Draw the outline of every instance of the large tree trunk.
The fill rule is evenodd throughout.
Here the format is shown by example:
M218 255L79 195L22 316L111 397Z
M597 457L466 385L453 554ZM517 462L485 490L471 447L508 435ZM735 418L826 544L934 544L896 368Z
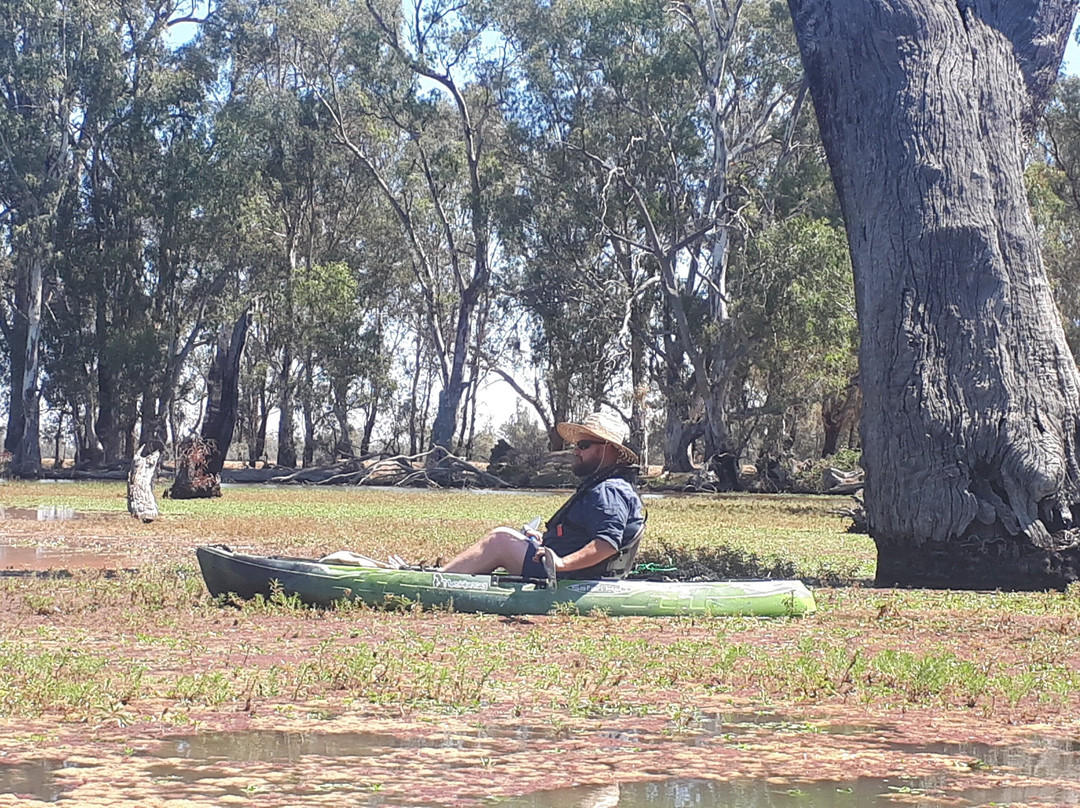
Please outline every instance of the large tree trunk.
M230 331L223 327L219 332L217 348L207 379L208 400L206 416L199 437L191 437L182 442L178 452L176 480L165 495L175 499L207 498L221 496L220 475L232 440L239 407L239 386L240 364L248 330L253 316L250 306L238 319Z
M1035 119L1056 76L1077 0L964 0L951 4L920 0L859 0L855 2L789 1L819 122L845 219L854 269L861 335L860 370L864 402L862 425L868 523L878 548L877 583L964 587L1043 588L1075 581L1080 565L1071 540L1050 535L1073 525L1073 508L1080 500L1077 441L1080 418L1080 382L1047 282L1023 184L1023 163Z
M248 332L253 316L251 306L239 316L230 333L223 328L220 332L215 357L211 365L208 382L208 401L206 417L200 434L205 441L213 441L216 449L209 462L209 471L214 474L220 474L232 441L239 408L239 389L240 363Z
M689 421L678 411L669 406L666 412L664 440L664 469L669 472L682 473L693 472L695 468L692 457L693 442L704 435L704 424L700 421Z
M292 370L292 345L285 345L282 351L281 365L278 380L278 404L279 414L277 464L289 468L295 467L297 461L294 431L293 391Z
M44 272L44 234L35 236L35 231L41 228L40 221L35 221L26 227L32 233L26 240L24 257L18 270L16 293L15 331L16 341L11 347L12 378L8 429L5 440L6 446L12 454L11 471L17 476L37 477L41 469L40 438L40 405L39 380L41 325Z

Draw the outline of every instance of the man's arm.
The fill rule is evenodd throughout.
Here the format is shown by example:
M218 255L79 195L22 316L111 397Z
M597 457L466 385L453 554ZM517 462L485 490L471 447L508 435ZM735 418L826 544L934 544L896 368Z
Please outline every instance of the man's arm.
M616 554L617 550L611 543L603 539L594 539L580 549L563 557L557 555L549 550L553 559L557 572L567 572L586 568L602 562ZM536 560L540 560L538 556Z

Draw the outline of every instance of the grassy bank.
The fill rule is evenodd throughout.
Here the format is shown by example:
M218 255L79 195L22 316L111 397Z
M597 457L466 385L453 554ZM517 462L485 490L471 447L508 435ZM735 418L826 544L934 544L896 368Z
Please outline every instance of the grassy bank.
M92 546L154 546L179 562L195 563L189 549L197 544L222 543L311 556L343 548L378 556L394 553L419 561L449 556L496 524L521 525L536 516L549 517L566 496L566 492L506 493L323 487L240 486L227 488L222 499L196 501L159 500L162 519L148 526L126 519L125 486L117 483L38 484L13 482L0 489L0 499L9 508L35 509L40 506L69 509L82 518L53 522L6 521L6 531L10 538L82 548L89 537ZM873 577L874 547L868 537L845 533L847 521L832 512L850 504L850 498L740 495L648 497L649 526L641 560L662 563L695 559L731 576L747 577L770 572L840 583L862 582Z
M110 576L97 570L77 571L69 578L10 577L0 581L8 607L8 629L33 629L27 640L8 634L0 648L7 669L20 671L0 696L0 710L9 715L136 708L141 700L174 702L173 713L261 699L284 703L341 694L374 704L474 710L491 703L515 703L538 688L549 708L580 716L597 711L685 710L723 694L773 703L834 700L846 703L922 705L948 709L1062 709L1079 687L1074 668L1080 601L1074 594L1012 594L874 590L863 586L872 575L873 549L868 537L847 534L843 520L832 513L844 500L812 497L718 496L653 498L643 561L738 577L775 573L842 584L818 590L820 614L805 620L630 620L564 615L532 621L411 611L393 614L353 606L312 612L287 598L223 608L206 595L190 549L198 543L222 543L276 553L316 555L342 548L432 560L450 555L493 523L519 524L555 508L563 495L313 488L235 487L215 501L162 502L163 519L147 526L125 516L122 485L108 484L49 486L13 483L3 489L7 508L70 508L76 518L52 521L4 520L12 544L37 541L58 550L94 550L123 555L135 569ZM283 620L298 625L296 640L276 645L260 635ZM1010 636L1008 653L984 654L987 636ZM118 655L133 661L121 676L106 662Z
M899 745L982 733L999 737L1027 726L1067 733L1080 699L1080 593L974 593L871 589L873 545L830 512L847 504L845 498L732 496L652 499L644 560L744 574L775 572L831 582L817 588L818 614L803 619L659 619L569 615L521 618L368 608L308 609L284 597L229 606L208 597L196 568L192 547L208 542L308 557L339 549L430 560L450 555L494 523L518 524L555 510L564 495L299 488L230 488L219 501L161 502L163 518L147 526L126 517L122 484L37 485L14 483L0 488L4 508L61 507L78 517L51 521L11 518L0 521L1 544L47 547L56 552L87 551L120 556L127 571L77 570L66 576L9 575L0 579L0 721L9 738L0 745L17 759L31 735L67 755L115 756L165 732L257 727L292 732L338 732L359 727L423 736L438 729L545 727L529 744L566 755L561 764L581 782L611 782L594 769L601 739L583 740L599 722L613 732L648 732L657 757L647 775L699 770L716 777L715 757L686 757L686 738L729 710L769 710L820 729L822 721L856 722ZM866 742L857 732L852 737L809 742L771 734L751 749L740 739L723 747L737 766L768 758L785 776L854 776L863 769L839 762ZM541 787L531 776L490 764L490 793L510 794ZM877 777L890 766L877 751L863 768ZM414 785L425 778L420 760L411 774L384 775ZM499 762L498 743L483 741L480 757Z

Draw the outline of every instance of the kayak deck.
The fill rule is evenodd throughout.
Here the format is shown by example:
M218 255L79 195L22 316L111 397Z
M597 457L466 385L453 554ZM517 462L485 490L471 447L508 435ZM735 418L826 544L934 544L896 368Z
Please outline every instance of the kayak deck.
M614 616L741 615L775 617L809 614L816 608L812 593L799 580L672 582L619 579L582 580L562 579L552 588L546 582L503 575L466 575L427 569L381 569L303 559L259 556L237 553L224 546L204 546L195 550L209 592L214 596L267 597L278 591L308 604L326 606L340 600L357 600L373 606L404 601L459 611L514 615L539 615L567 607L583 614L601 612Z

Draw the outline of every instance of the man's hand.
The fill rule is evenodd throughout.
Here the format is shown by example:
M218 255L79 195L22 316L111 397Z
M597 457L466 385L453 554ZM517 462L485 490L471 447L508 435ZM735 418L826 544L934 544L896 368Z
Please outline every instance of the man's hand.
M564 558L556 554L549 548L541 547L535 555L533 560L538 563L543 563L545 553L550 557L555 568L556 572L562 572L566 566L566 562Z
M522 527L522 532L527 538L535 540L542 544L543 535L539 528L541 520L541 516L537 516Z
M610 544L603 540L598 539L591 542L581 549L561 558L547 547L545 551L550 554L557 572L578 570L595 565L609 558L617 552ZM542 563L542 553L546 548L542 548L534 557L535 561Z

